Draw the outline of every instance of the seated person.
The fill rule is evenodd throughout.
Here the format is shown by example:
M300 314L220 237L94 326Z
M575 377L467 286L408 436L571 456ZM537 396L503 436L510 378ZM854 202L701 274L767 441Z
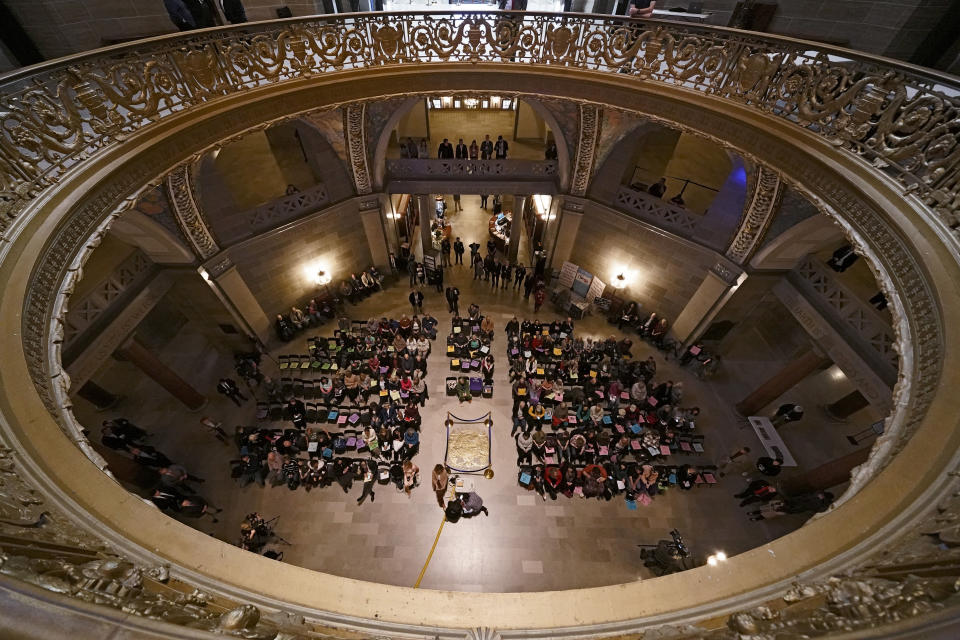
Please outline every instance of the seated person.
M472 395L470 390L469 381L466 376L459 376L457 383L456 392L459 402L469 401L468 402L472 400Z

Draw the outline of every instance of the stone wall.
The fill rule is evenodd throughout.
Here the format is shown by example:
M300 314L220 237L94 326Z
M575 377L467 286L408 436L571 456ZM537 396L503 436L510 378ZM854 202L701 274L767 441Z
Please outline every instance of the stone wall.
M355 203L350 201L319 215L232 247L230 254L240 273L268 317L272 317L318 292L315 280L316 272L322 269L330 273L333 279L330 285L332 291L344 277L370 266L371 256L366 236Z
M672 323L683 309L705 277L709 268L717 262L716 254L691 242L686 242L655 230L622 214L588 203L571 255L570 260L609 284L622 268L626 273L628 283L621 296L642 303L644 312L655 311L666 316Z

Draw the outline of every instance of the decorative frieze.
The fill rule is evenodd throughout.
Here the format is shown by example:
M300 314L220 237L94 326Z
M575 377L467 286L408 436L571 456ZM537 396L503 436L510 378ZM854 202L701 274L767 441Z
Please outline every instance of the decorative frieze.
M186 163L179 166L168 174L166 183L170 199L178 221L184 234L188 237L194 249L201 260L205 260L218 253L220 249L209 228L197 204L192 185L192 179L190 165Z
M741 265L747 262L760 245L768 227L778 209L783 190L783 185L779 173L765 166L761 165L752 181L753 189L736 233L726 253L727 257Z

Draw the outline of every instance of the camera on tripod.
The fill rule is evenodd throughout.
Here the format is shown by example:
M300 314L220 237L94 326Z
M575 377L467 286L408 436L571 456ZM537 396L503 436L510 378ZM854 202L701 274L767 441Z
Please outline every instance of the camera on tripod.
M646 567L652 569L656 575L660 576L687 570L695 566L691 553L678 530L674 529L669 532L671 540L662 539L655 545L641 545L641 556Z
M246 516L240 526L240 538L239 547L259 554L269 541L273 540L279 543L287 545L291 544L275 533L273 525L278 520L279 516L266 520L257 512L252 512Z

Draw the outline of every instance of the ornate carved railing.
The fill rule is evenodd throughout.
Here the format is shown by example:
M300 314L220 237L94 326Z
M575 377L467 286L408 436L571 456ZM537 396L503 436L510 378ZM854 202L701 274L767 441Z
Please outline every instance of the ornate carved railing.
M389 159L386 163L387 179L435 179L439 178L464 179L505 178L520 180L551 178L558 175L558 163L554 161L537 161L504 159L500 160L428 159Z
M840 322L866 343L879 355L880 359L891 367L892 373L897 370L899 357L895 349L896 337L891 326L871 307L852 292L835 277L827 267L811 256L807 256L794 269L791 276L803 289L814 293L819 301L833 312Z
M71 305L64 328L64 346L68 345L79 335L94 323L111 305L150 271L153 264L141 251L136 250L84 296L79 298Z
M692 237L700 218L690 210L655 197L645 192L636 190L627 186L621 186L617 193L616 200L616 207L645 221L678 233L683 236L688 238Z
M452 62L558 66L625 74L714 95L770 113L818 135L884 172L935 210L952 229L960 226L960 140L960 79L917 67L823 45L697 25L576 14L411 12L396 14L353 14L252 24L155 39L106 49L16 71L0 79L0 103L5 106L0 128L0 232L25 203L80 160L110 147L115 141L178 112L228 94L338 70Z
M259 206L244 214L248 227L244 235L251 235L277 226L282 223L290 221L318 210L329 202L328 193L324 184L318 184L301 191L276 199Z

